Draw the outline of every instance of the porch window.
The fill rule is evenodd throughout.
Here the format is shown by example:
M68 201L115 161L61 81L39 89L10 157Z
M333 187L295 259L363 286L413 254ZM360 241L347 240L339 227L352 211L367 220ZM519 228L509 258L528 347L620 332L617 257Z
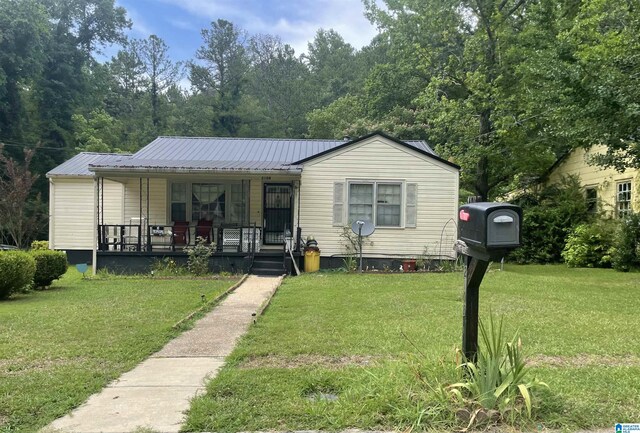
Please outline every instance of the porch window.
M186 201L187 195L187 185L184 183L173 183L171 186L171 221L187 221L187 205Z
M349 220L352 221L366 219L374 222L376 226L387 227L401 227L402 185L400 182L354 182L349 184Z
M211 221L215 224L219 224L224 222L225 214L225 184L200 184L194 183L192 186L192 221L206 220Z
M619 218L624 218L627 214L631 212L631 181L625 181L617 184L617 193L616 202L617 214Z

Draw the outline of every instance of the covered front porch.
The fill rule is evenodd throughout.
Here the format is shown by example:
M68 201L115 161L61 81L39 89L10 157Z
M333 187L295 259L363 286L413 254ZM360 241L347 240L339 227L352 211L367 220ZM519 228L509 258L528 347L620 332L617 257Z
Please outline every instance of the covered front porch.
M200 239L215 246L213 262L224 256L236 269L240 260L243 268L251 268L256 257L280 255L283 259L290 249L296 256L301 252L302 230L299 223L300 173L134 173L130 171L121 173L107 172L95 168L95 221L94 270L109 265L123 269L133 267L137 270L150 259L168 256L181 257L186 256L185 249L192 246ZM136 266L127 266L127 261L136 262Z

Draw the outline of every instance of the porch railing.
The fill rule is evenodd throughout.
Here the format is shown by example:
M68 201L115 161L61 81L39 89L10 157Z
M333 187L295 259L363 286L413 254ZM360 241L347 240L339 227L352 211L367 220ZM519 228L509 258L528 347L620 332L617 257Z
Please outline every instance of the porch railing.
M193 225L164 225L154 224L145 226L132 224L102 224L98 226L98 251L179 251L183 248L193 244L198 236L206 238L216 243L216 252L229 252L248 253L252 262L256 252L260 251L262 235L262 229L254 222L250 226L234 227L229 226L225 227L204 228Z
M142 247L141 237L142 225L125 224L120 225L98 225L98 249L101 251L141 251Z

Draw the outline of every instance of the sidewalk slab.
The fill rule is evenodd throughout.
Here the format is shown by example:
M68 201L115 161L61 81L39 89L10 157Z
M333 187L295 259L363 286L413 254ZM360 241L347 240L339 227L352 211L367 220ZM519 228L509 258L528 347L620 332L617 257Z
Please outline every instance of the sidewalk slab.
M183 386L192 387L204 387L207 381L210 377L215 375L224 362L221 358L219 359L205 357L201 358L150 358L146 360L136 368L124 374L109 386L118 388L123 387L156 387L160 386L177 387Z
M106 388L98 394L94 395L84 404L75 410L71 414L55 421L50 425L56 432L60 431L66 433L117 433L132 432L141 427L147 427L159 432L168 433L178 433L182 422L182 418L175 415L180 414L189 408L190 400L199 392L204 392L204 387L182 387L126 387Z

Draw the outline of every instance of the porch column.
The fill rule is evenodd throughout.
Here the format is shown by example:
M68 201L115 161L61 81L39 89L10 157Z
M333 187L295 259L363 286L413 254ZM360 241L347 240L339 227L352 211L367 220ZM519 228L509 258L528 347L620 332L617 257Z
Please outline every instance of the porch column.
M97 272L97 252L99 231L98 227L99 223L98 218L99 220L99 178L96 176L94 176L94 201L93 230L93 234L94 240L92 244L93 245L92 258L92 275L95 276Z

